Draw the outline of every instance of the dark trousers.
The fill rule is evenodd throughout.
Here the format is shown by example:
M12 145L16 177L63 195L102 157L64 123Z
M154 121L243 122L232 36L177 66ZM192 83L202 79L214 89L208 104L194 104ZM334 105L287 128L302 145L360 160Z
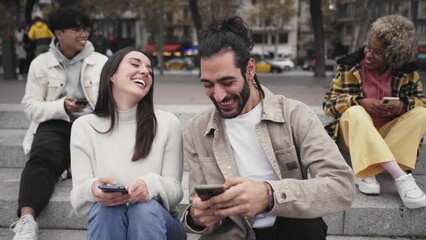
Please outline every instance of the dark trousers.
M60 120L52 120L40 124L35 134L30 153L29 158L23 170L21 177L18 204L18 217L20 217L20 209L23 207L29 207L34 208L37 217L47 204L54 190L55 184L58 178L70 165L70 141L71 123Z
M327 225L322 218L308 219L297 219L281 217L277 217L273 227L260 229L253 229L255 233L257 240L326 240L328 226Z

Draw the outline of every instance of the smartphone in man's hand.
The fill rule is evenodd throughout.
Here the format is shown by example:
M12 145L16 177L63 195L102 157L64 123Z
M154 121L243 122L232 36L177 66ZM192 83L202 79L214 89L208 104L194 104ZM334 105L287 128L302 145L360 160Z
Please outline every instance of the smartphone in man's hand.
M121 192L123 194L127 194L128 192L125 188L124 186L112 185L99 185L98 188L100 189L104 192Z
M74 104L79 105L87 105L88 104L88 100L84 98L80 99L76 99L74 102Z
M220 184L211 184L209 185L196 185L194 189L197 194L200 198L200 199L204 201L211 198L212 197L224 192L225 190L225 188Z

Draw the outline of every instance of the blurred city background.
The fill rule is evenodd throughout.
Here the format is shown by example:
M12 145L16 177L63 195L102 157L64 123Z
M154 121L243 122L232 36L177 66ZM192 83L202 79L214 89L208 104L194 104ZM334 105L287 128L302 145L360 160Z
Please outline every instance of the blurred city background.
M335 59L360 47L366 40L370 24L378 17L390 14L400 14L412 20L416 26L419 42L417 59L422 71L426 71L426 0L215 0L39 0L0 0L0 79L22 79L18 66L19 62L19 31L31 26L35 17L46 18L51 9L61 6L71 6L79 9L89 15L94 22L90 37L97 51L107 55L126 46L133 46L152 55L154 63L162 75L164 71L177 70L186 71L196 69L198 65L197 52L197 33L201 26L213 16L218 17L237 15L243 17L252 29L255 45L251 53L257 62L258 73L279 73L297 70L311 71L313 76L326 78L326 71L335 69Z

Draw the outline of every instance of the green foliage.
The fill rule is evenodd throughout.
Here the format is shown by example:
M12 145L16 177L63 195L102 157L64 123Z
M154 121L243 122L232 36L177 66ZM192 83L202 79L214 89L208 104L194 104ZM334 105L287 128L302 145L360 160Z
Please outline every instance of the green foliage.
M121 17L127 10L135 9L137 3L142 1L132 0L125 0L127 1L119 0L81 0L81 4L83 9L85 9L86 13L90 13L94 15L100 15L107 19L116 19Z
M249 4L246 8L248 21L252 22L256 19L263 19L266 26L271 26L282 27L284 23L289 21L291 17L293 17L297 14L297 10L295 7L295 0L258 0L255 5Z

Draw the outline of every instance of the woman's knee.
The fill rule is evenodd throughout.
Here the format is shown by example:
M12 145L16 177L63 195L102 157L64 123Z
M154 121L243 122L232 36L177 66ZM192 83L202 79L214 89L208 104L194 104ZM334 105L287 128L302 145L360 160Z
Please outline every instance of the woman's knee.
M88 221L89 223L93 222L102 221L102 222L109 221L115 221L119 222L125 220L126 207L123 203L123 205L113 206L108 207L106 206L102 206L96 203L94 204L93 204L90 210L89 215Z
M365 107L363 107L359 105L354 105L356 106L353 106L347 109L344 114L347 113L347 114L362 115L368 114L364 108Z
M96 203L92 205L89 213L88 226L88 240L97 239L103 239L107 240L111 239L126 239L128 223L125 216L126 210L126 205L122 205L109 207L102 206Z
M420 120L426 121L426 108L422 107L416 107L414 108L407 113L409 113L413 114L417 118Z
M349 108L342 114L340 122L348 121L354 121L369 122L367 121L372 122L372 121L371 117L363 107L359 105L357 105Z
M162 205L155 200L150 200L150 201L138 203L133 204L129 205L129 210L128 214L134 214L132 213L138 214L142 214L146 215L146 214L150 215L154 214L155 215L160 215L158 214L167 212Z

